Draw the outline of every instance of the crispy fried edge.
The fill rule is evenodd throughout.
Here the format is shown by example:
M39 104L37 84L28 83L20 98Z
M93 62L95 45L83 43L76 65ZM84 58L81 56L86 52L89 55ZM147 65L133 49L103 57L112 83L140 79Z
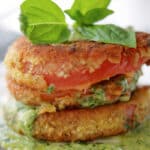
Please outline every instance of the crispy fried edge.
M39 46L41 45L34 45L28 41L25 37L21 37L11 46L5 58L5 63L8 69L8 71L16 81L20 84L25 84L32 88L36 88L40 89L47 88L49 83L48 83L47 79L45 79L43 75L51 75L55 74L57 78L64 78L64 79L68 77L67 73L74 71L88 70L94 72L103 62L107 60L111 62L115 63L119 63L121 58L121 53L125 53L125 55L129 55L132 49L118 45L112 44L104 44L96 42L88 41L79 41L65 44L49 45ZM143 57L150 58L150 47L149 43L150 35L145 33L137 33L137 46L136 51L135 58L133 58L133 65L137 63L140 56ZM85 83L81 87L76 86L77 90L78 89L89 86L89 84ZM115 58L115 62L114 61ZM117 62L116 61L117 58Z

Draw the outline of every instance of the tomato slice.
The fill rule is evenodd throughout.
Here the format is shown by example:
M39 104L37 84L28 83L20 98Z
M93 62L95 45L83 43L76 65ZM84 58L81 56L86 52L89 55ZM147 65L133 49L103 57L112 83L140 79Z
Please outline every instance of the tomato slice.
M124 74L135 71L139 69L140 69L141 65L147 61L147 59L145 58L138 58L138 60L136 60L136 65L135 62L135 54L136 50L135 49L131 49L132 52L131 55L122 55L121 62L117 64L113 63L112 63L107 60L102 64L101 64L99 68L97 69L92 73L91 73L88 71L82 73L82 69L81 71L71 73L71 75L67 78L62 78L54 76L46 75L44 75L44 78L48 85L54 84L58 90L67 90L71 89L80 90L86 89L88 88L93 84L100 82L100 81L109 79L111 77L116 76L114 75Z

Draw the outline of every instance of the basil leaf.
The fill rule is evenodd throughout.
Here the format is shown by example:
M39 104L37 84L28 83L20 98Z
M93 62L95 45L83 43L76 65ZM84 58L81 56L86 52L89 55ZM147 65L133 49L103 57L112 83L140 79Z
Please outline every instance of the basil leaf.
M20 17L21 25L21 29L24 33L33 43L42 44L59 43L67 41L70 35L70 32L65 21L65 17L63 12L62 11L55 3L50 0L26 0L21 6L21 13Z
M85 26L76 26L74 27L76 32L74 34L72 37L72 39L76 40L77 37L78 41L80 39L97 41L105 43L119 44L122 45L134 48L136 47L136 36L134 31L130 29L123 29L119 27L114 25L109 24L107 25L103 25Z
M76 11L76 12L75 14L70 11L66 11L67 15L68 13L70 17L75 20L80 24L83 24L88 25L93 24L93 23L103 19L109 15L110 15L114 12L111 10L110 10L103 8L94 8L96 9L89 10L85 15L81 14L81 13L80 11Z
M113 12L114 11L103 8L97 8L92 10L91 10L87 12L83 18L84 23L83 21L83 23L87 24L91 24L98 21L103 19L109 15L113 13Z
M85 14L90 10L97 8L107 8L108 4L109 6L110 0L92 0L88 1L80 0L75 0L74 3L71 8L70 11L75 12L78 10L83 14Z
M75 1L71 9L65 11L72 19L77 21L80 24L84 24L88 25L93 24L93 23L103 19L107 16L113 13L113 11L106 8L110 2L110 0L100 0L88 1L84 2L86 1L75 0Z

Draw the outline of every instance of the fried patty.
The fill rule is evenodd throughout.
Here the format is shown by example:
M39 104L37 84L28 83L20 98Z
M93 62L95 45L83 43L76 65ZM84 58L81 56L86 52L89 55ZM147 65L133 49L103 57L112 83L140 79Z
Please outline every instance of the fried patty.
M136 71L138 72L128 74L126 75L119 75L108 80L94 85L88 89L87 90L79 91L72 90L68 91L51 91L51 94L46 91L41 91L34 89L29 88L23 85L19 85L16 81L11 78L11 75L8 75L7 78L8 87L13 96L15 96L16 100L20 101L28 105L32 105L37 106L47 103L55 106L57 110L60 110L68 108L72 108L91 107L95 107L106 104L110 104L114 103L118 101L128 101L133 90L135 90L136 85L139 77L141 75L141 71Z
M119 70L115 69L114 73L110 77L109 73L110 69L106 67L102 64L112 64L114 65L111 69L115 68L115 65L119 65L123 60L123 56L131 60L124 65L134 65L134 70L136 70L138 70L141 66L138 65L139 61L139 57L142 57L144 62L150 59L150 47L149 43L150 35L145 33L137 33L137 48L135 49L113 44L106 44L97 42L89 41L78 41L69 43L53 45L34 45L24 37L19 38L10 48L5 58L5 63L7 67L9 75L20 85L23 85L30 88L42 91L46 90L50 84L55 82L55 86L61 91L66 90L80 90L86 89L100 81L105 80L111 77L120 74ZM102 68L108 73L100 79L96 79L95 76L97 69ZM122 67L121 72L127 73L133 70L129 67ZM87 82L87 77L85 77L86 73L90 75L90 82ZM80 71L82 73L82 77L77 77ZM72 85L65 84L67 79ZM98 73L102 76L103 72ZM80 80L80 86L79 82Z
M5 59L5 63L7 67L8 82L8 86L11 92L16 98L18 100L30 105L41 105L41 103L50 103L55 106L59 109L64 109L67 107L88 107L86 103L81 103L90 99L92 104L97 98L93 97L93 91L91 90L96 84L100 85L104 80L108 80L112 77L119 75L117 71L117 67L115 66L104 67L101 74L96 77L102 76L103 72L107 72L108 76L104 78L101 82L93 82L95 79L95 77L87 76L83 73L82 77L79 78L72 76L68 80L68 74L76 72L78 75L80 70L85 70L92 74L99 67L106 62L110 62L114 64L119 64L123 61L123 57L130 57L131 60L125 61L124 65L128 67L122 67L121 71L125 70L123 74L127 74L136 71L141 68L141 64L137 66L140 57L146 60L150 58L150 54L149 41L150 35L145 33L137 33L137 48L135 49L113 44L105 44L96 42L88 41L80 41L63 44L51 45L34 45L30 42L24 37L19 38L10 48L7 54ZM102 89L105 93L105 100L101 98L103 100L102 104L108 103L109 104L118 101L118 100L122 94L125 94L122 88L115 84L110 81ZM55 90L51 93L46 93L47 89L51 86L48 82L46 76L50 76L52 80L56 80L58 84L60 80L62 85L60 89L55 85ZM74 81L80 80L80 82L88 79L86 86L78 89L74 83ZM116 72L112 75L108 73L115 68ZM129 62L132 64L135 64L135 68L130 67ZM71 83L72 88L65 88ZM61 77L63 71L67 76ZM126 94L130 96L131 90ZM101 102L98 97L97 102ZM126 68L130 68L127 72ZM63 82L67 79L68 82Z
M107 137L124 133L142 123L150 114L150 87L142 87L144 88L137 89L134 93L130 101L128 102L120 102L116 104L101 106L96 108L90 109L91 108L83 109L77 109L58 111L53 111L51 107L47 106L47 110L42 112L38 107L34 108L18 103L14 105L12 104L12 100L8 101L5 111L5 116L10 127L11 127L16 131L22 134L31 135L38 139L59 142L67 141L65 142L76 141L85 141L94 140L103 137Z
M140 124L149 114L150 116L150 89L149 87L147 88L143 88L136 90L136 91L129 102L123 103L113 104L115 105L104 106L93 109L66 110L62 111L53 113L45 113L39 116L38 117L35 121L34 125L33 132L34 137L38 138L38 139L61 142L64 141L83 141L92 140L103 137L115 135L126 132L130 129L136 127L136 125Z

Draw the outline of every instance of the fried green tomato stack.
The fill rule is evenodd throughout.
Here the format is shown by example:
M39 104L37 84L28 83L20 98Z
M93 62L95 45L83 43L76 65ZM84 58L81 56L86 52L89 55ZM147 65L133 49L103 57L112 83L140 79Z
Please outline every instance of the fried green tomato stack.
M8 88L13 98L9 100L5 107L5 118L9 126L19 133L25 135L29 135L41 140L45 140L53 142L91 141L103 137L107 137L124 133L142 123L150 113L150 87L145 87L136 89L137 82L141 74L140 70L142 65L148 63L150 59L150 35L145 33L137 33L137 48L130 48L113 44L107 44L90 41L79 41L61 44L49 45L34 45L24 37L22 37L12 44L5 58L5 63L7 67L7 72L6 77Z

